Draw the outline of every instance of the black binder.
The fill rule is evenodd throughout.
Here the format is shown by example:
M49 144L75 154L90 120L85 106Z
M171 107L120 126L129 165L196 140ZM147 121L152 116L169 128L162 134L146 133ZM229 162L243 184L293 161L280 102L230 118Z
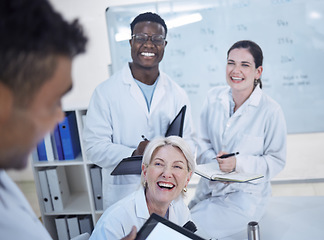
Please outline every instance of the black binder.
M200 240L204 239L195 234L191 231L172 222L154 213L153 213L141 228L138 232L136 237L135 240L143 240L147 239L149 240L154 238L154 240L163 240L166 238L166 234L171 239L177 239L177 236L181 235L186 236L186 239ZM157 227L155 227L159 224L163 224L161 226Z
M134 156L126 158L123 159L115 168L111 173L111 175L122 175L137 174L141 174L142 155L138 155L140 156ZM184 121L186 110L186 105L184 105L179 112L172 122L170 124L167 130L165 135L166 137L174 135L182 137L183 135L183 131Z

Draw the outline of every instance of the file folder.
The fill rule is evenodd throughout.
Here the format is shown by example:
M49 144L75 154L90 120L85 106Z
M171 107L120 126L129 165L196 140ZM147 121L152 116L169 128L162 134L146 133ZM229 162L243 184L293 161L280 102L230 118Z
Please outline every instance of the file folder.
M102 181L101 168L98 166L94 166L90 168L90 174L92 186L94 201L96 210L103 210L103 206L102 189Z
M66 218L68 218L65 216L57 216L59 217L55 218L56 229L57 229L58 240L68 240L70 239L69 236L67 224Z
M154 213L153 212L149 218L144 224L138 232L136 237L135 240L153 240L176 239L186 239L191 240L189 239L198 240L202 240L204 239L200 237L189 230L174 223Z
M39 170L38 172L40 187L41 188L42 200L44 206L45 212L52 212L53 210L53 206L51 197L49 188L48 181L47 177L46 170Z
M115 168L111 173L111 175L122 175L137 174L141 174L142 155L138 155L140 156L133 156L126 158L123 159ZM170 124L166 132L165 137L171 136L174 135L182 137L183 133L184 121L186 110L186 105L184 105L179 112L175 118Z
M51 168L46 170L49 186L54 211L63 211L64 207L68 201L70 196L70 192L67 180L65 169L64 167L54 167L56 168Z
M69 234L70 239L80 235L81 234L79 226L79 221L77 216L73 215L67 218L67 223Z
M40 141L37 145L37 149L38 157L39 161L47 161L47 157L46 152L45 143L44 139Z
M80 154L81 150L80 142L79 137L76 120L76 116L74 111L70 112L67 112L65 117L63 121L59 124L59 128L64 157L65 160L72 160L74 159Z
M86 215L84 216L80 216L79 218L79 222L80 230L81 234L88 232L91 236L92 230L93 232L93 227L92 220L90 215Z
M53 147L52 138L50 133L47 133L44 138L44 142L46 151L47 161L54 161L55 159L54 150L53 152Z
M54 131L53 133L55 145L57 153L57 156L58 160L62 160L66 159L64 157L62 145L60 133L59 129L59 125L56 125L55 129L54 127Z
M171 123L168 128L166 133L165 136L166 137L174 135L182 137L183 135L183 131L184 121L186 110L186 105L184 105L179 112L175 118Z

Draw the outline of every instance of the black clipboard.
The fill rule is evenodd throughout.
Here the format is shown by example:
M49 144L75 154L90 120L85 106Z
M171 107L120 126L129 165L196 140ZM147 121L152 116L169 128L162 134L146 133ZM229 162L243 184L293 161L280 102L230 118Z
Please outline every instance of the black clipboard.
M205 240L187 229L176 224L154 213L149 217L149 218L144 224L138 232L136 237L135 240L153 239L153 235L154 236L154 240L165 240L168 236L168 239L177 239L177 236L181 235L186 237L186 239L201 240ZM159 227L159 224L163 224L161 225Z
M136 175L141 174L142 155L138 155L140 156L134 156L126 158L123 159L115 168L111 173L111 175L125 175L134 174ZM186 105L184 105L179 112L172 122L170 124L166 132L165 136L167 137L173 135L174 135L182 137L183 133L184 120L186 111Z

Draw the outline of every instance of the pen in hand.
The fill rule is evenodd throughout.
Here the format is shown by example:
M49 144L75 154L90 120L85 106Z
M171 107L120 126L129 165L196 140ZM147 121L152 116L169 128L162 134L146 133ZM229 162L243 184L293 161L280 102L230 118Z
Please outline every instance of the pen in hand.
M239 152L236 152L234 153L225 154L220 156L218 157L222 159L234 156L239 154Z

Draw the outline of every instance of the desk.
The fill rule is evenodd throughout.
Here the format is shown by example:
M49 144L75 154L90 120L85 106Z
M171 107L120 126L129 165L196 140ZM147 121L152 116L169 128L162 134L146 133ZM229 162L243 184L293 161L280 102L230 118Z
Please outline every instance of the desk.
M267 210L264 216L259 223L260 229L260 240L306 240L310 239L315 240L319 240L324 239L324 196L291 196L287 197L272 197ZM243 240L247 239L247 232L244 231L229 237L220 240Z

